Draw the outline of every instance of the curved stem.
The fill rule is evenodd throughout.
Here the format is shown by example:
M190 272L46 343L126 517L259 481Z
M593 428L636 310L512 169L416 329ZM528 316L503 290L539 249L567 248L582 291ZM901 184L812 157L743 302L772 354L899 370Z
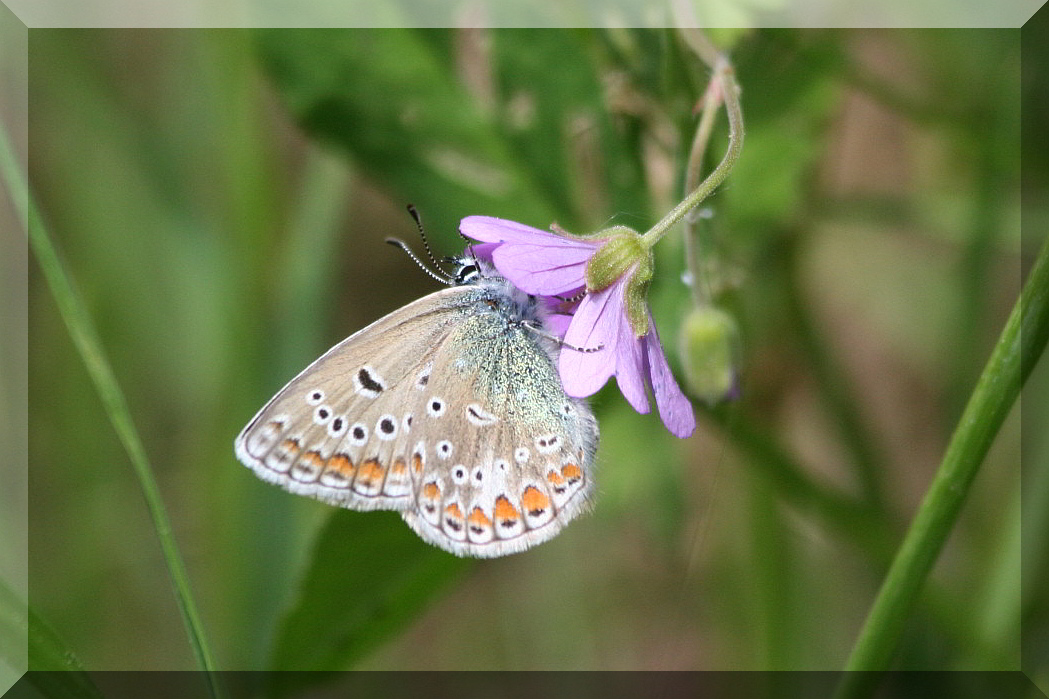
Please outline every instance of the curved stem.
M685 193L695 190L698 186L703 160L720 104L720 92L715 81L711 81L704 95L702 113L691 148L686 169ZM696 224L698 219L694 210L685 216L683 228L687 267L691 276L691 283L690 287L695 305L700 306L708 304L710 300L710 291L701 275L699 243L697 237Z
M742 148L744 132L741 106L739 100L739 88L736 82L732 65L725 57L719 56L715 65L713 80L719 82L729 121L729 145L720 163L703 182L670 212L642 236L642 243L650 249L667 233L669 229L706 198L725 180L732 167L738 159Z
M1018 300L968 402L940 466L884 581L846 665L847 672L836 696L840 699L868 696L874 691L878 671L887 670L909 614L955 522L981 464L1030 371L1044 350L1049 333L1049 244L1046 240Z

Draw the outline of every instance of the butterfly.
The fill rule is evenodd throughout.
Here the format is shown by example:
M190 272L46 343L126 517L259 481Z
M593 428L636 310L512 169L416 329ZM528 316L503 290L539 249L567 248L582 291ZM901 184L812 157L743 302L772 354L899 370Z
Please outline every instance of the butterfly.
M340 342L295 377L262 408L235 440L235 456L263 479L295 493L354 510L395 510L424 541L459 556L496 557L519 552L552 538L590 504L594 488L592 475L600 430L587 402L565 394L557 368L558 343L542 328L547 317L543 301L518 290L486 261L467 255L457 259L455 274L444 274L447 287L400 308Z

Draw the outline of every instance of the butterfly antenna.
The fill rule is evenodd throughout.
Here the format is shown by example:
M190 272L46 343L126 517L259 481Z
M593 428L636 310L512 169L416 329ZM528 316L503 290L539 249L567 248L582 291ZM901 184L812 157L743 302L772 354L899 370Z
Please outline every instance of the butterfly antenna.
M452 278L441 266L439 262L434 255L429 245L419 213L413 204L409 203L406 208L416 223L419 234L421 238L428 257L436 270Z
M438 267L436 272L425 265L412 251L404 242L399 239L393 238L386 238L384 241L400 249L406 254L427 274L439 282L448 286L452 286L456 283L453 278Z
M584 353L593 353L604 349L604 343L593 347L582 347L565 342L563 339L554 334L550 333L533 321L522 321L521 325L538 335L555 343L560 347L565 347L572 350Z
M476 260L476 256L474 252L473 246L475 241L459 231L459 235L466 243L466 248L469 252L470 257Z

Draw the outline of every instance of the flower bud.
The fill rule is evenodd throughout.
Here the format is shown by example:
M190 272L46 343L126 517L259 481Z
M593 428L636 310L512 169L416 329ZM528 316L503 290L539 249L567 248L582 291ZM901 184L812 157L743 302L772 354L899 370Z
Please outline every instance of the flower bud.
M692 309L685 319L680 332L680 352L687 386L694 395L710 405L734 397L736 386L739 357L739 331L734 319L726 312L711 306Z

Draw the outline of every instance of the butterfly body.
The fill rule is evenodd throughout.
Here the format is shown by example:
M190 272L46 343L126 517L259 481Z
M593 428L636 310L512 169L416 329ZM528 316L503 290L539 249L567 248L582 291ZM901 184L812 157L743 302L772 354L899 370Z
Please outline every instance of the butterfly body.
M592 472L598 436L597 424L586 402L565 395L556 366L557 345L534 330L546 321L540 305L489 268L476 266L454 286L432 293L384 317L333 347L281 390L248 425L234 443L237 457L264 479L296 493L355 510L394 509L426 541L458 555L492 557L517 552L553 537L587 505L593 490Z

